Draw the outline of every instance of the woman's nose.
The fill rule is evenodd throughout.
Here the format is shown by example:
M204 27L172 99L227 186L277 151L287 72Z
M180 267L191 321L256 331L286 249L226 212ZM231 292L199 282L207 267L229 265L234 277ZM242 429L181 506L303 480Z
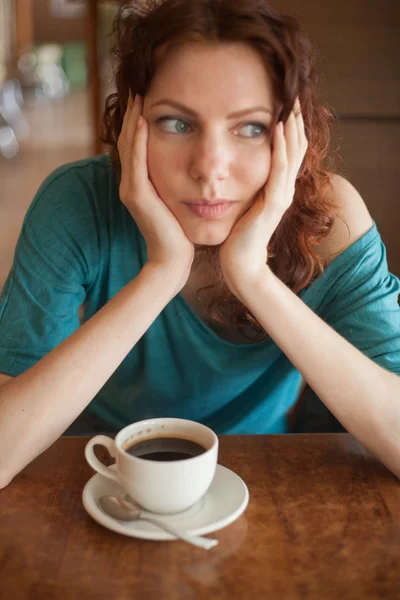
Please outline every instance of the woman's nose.
M193 146L192 151L190 170L192 177L196 180L200 180L211 185L215 182L224 180L229 176L230 152L225 143L215 135L204 135L199 138Z

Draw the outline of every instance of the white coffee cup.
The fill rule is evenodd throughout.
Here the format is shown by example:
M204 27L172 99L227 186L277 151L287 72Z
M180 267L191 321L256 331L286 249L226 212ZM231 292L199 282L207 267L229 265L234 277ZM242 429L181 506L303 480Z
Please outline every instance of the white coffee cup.
M121 484L125 490L140 506L149 511L164 514L172 514L186 510L198 501L207 491L214 477L218 456L218 437L211 429L199 423L190 420L171 418L157 418L137 422L127 426L116 435L115 440L103 435L97 435L88 442L85 448L85 457L90 466L100 474ZM174 437L186 439L198 443L206 449L203 453L183 460L162 461L150 460L131 455L126 450L138 443L149 438ZM94 445L104 445L116 461L116 471L112 470L99 461L94 452Z

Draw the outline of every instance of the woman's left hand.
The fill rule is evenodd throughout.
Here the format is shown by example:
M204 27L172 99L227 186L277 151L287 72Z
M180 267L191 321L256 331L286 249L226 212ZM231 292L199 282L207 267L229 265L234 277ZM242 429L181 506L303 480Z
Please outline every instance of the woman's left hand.
M267 182L257 195L250 209L237 221L226 240L221 246L219 254L221 267L226 283L234 295L240 295L240 290L246 288L254 282L259 280L268 269L267 262L267 246L283 215L292 203L294 194L297 175L304 158L308 145L299 103L297 99L285 126L280 121L275 128L270 172Z

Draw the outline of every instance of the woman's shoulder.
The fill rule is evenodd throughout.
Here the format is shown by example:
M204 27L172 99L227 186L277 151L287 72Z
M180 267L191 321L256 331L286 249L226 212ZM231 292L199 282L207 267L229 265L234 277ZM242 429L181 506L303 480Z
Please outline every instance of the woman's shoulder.
M115 176L110 157L107 155L100 155L77 160L64 164L58 167L47 176L40 187L38 192L46 190L50 186L55 187L56 183L61 184L63 189L69 188L69 184L77 186L79 182L96 186L102 191L105 181L115 181Z
M81 214L85 212L98 213L105 213L111 205L115 205L118 198L118 187L116 183L115 174L109 155L101 155L78 160L59 166L44 179L35 196L27 213L26 218L37 220L48 218L53 214L57 215L57 222L61 218Z
M355 187L344 177L335 173L331 173L330 177L331 185L328 192L330 201L334 203L338 208L338 212L331 230L327 237L323 241L319 249L319 255L326 265L330 263L342 253L366 234L374 226L374 222L362 197Z

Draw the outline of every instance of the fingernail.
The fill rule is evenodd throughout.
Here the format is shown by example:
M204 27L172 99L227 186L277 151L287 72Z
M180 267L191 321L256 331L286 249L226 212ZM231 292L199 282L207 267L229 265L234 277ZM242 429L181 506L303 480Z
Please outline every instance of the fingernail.
M278 124L278 132L279 134L283 134L284 126L283 127L283 123L281 120Z
M143 123L143 117L140 115L137 122L137 128L140 129L142 127Z

